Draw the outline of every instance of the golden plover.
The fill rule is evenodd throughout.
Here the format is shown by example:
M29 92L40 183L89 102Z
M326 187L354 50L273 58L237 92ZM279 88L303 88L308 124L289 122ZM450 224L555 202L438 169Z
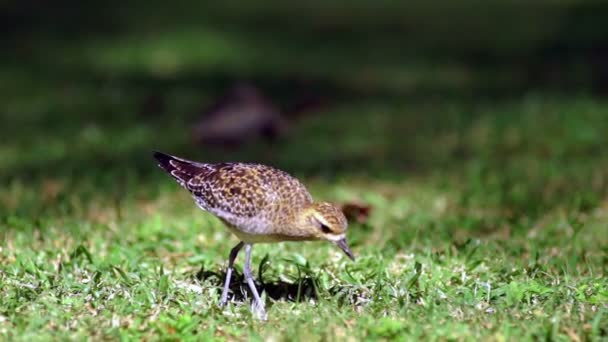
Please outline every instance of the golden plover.
M191 161L155 151L154 156L159 161L159 166L172 176L180 185L189 191L200 208L211 213L223 221L228 228L240 241L230 252L226 277L219 305L226 305L233 265L239 251L245 246L245 255L244 276L253 295L256 307L262 318L266 317L264 307L255 286L251 270L251 252L253 244L287 241L327 240L340 247L349 258L355 259L346 241L347 220L341 210L334 205L326 202L314 202L311 195L302 183L285 172L265 165L242 163L228 163L210 164Z

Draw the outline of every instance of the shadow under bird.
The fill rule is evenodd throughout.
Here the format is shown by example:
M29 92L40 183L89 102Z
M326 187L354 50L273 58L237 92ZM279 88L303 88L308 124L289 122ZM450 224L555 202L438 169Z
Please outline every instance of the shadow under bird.
M266 313L253 279L251 267L251 252L253 244L289 241L307 241L324 240L329 241L341 248L347 256L354 261L354 256L346 241L347 221L342 211L335 205L325 202L314 202L311 195L302 183L285 172L265 165L248 163L224 163L212 164L195 162L155 151L153 156L159 161L159 166L173 177L179 184L190 192L198 206L219 218L240 241L230 252L226 277L219 305L227 304L229 285L235 259L241 249L245 248L244 276L253 295L256 309L262 318L266 319Z

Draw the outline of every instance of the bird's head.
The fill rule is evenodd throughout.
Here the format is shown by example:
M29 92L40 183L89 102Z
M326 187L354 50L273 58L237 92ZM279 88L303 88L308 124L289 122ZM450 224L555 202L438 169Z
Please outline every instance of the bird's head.
M312 204L301 211L298 225L300 230L306 232L307 237L317 240L326 240L333 243L343 250L346 255L354 261L355 259L354 255L348 246L346 240L346 232L348 225L347 221L341 209L333 204L325 202L318 202Z

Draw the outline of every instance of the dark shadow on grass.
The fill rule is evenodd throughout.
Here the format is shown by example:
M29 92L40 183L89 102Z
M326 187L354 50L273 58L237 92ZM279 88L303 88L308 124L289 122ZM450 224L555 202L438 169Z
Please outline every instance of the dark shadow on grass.
M319 299L319 291L317 279L309 275L304 275L292 283L279 280L268 282L264 281L263 276L256 280L256 287L261 296L264 293L274 301L282 300L292 302L306 302L311 300L315 301ZM327 295L333 298L341 305L356 305L360 304L366 300L364 295L356 288L337 284L326 290ZM243 274L235 270L232 275L232 278L229 289L229 301L244 302L253 298L253 296L244 278ZM202 268L195 276L198 281L209 281L212 285L223 289L226 272L219 272L207 271Z
M268 255L266 255L259 264L258 273L255 280L257 290L261 295L264 293L270 298L275 301L282 300L292 302L304 302L312 300L316 301L320 299L322 293L337 301L341 305L358 305L367 300L359 287L346 284L334 284L330 287L325 289L320 288L320 283L318 278L311 270L307 264L303 265L298 263L292 262L298 269L298 277L292 282L288 282L281 280L266 281L264 277L264 272L269 265L268 260ZM231 282L229 288L229 299L232 301L242 302L253 298L252 294L246 281L243 274L235 269L233 272ZM206 270L202 267L194 276L198 281L209 281L212 285L222 289L224 285L226 275L226 271L218 272Z
M292 302L301 302L313 299L317 299L317 292L316 279L308 275L304 275L294 283L291 283L280 280L269 282L264 281L263 277L258 276L256 280L256 287L261 296L264 293L274 300L284 300ZM254 298L242 273L235 269L233 272L229 290L229 300L242 302L248 299ZM212 285L223 288L224 282L226 276L226 272L215 272L202 269L194 276L200 281L210 281Z

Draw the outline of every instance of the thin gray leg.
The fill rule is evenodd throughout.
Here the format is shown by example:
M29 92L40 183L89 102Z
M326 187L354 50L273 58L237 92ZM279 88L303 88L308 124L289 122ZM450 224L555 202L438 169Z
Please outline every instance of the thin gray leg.
M244 245L242 241L236 245L231 251L229 257L229 262L227 270L226 275L225 281L219 305L223 306L227 304L227 297L232 273L233 269L234 262L240 250Z
M262 319L266 320L266 313L264 308L264 304L262 302L255 286L254 281L251 270L251 256L252 244L245 244L245 261L244 272L245 278L254 297L256 309Z

